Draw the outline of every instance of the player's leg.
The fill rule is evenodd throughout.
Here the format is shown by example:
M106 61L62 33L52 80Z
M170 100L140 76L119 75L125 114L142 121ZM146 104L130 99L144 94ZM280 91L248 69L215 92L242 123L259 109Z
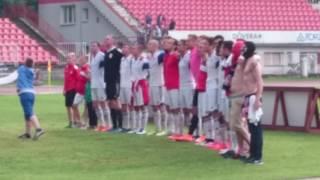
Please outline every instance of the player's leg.
M97 126L97 117L93 107L93 103L92 102L88 102L86 103L87 109L89 120L89 128L91 129L95 129Z
M81 118L80 116L79 105L83 102L84 98L83 96L78 93L76 93L72 107L72 109L74 113L74 121L76 125L76 126L80 128L81 126L81 122L80 118Z
M109 101L109 105L111 113L111 116L113 124L113 130L117 131L122 131L122 122L123 120L121 108L121 102L119 101L120 89L120 85L119 83L115 83L113 84L109 84L107 87L107 97Z
M181 114L181 111L179 99L179 90L178 89L170 91L171 105L170 107L172 111L172 113L174 124L174 134L178 136L180 136L182 135L183 127L180 126L183 126L182 120L183 121Z
M148 118L145 111L146 111L146 108L144 108L144 100L142 88L139 87L136 92L135 100L135 104L137 111L138 109L139 116L137 120L138 122L137 127L138 125L138 130L137 134L138 134L142 135L146 133L145 130L145 126L146 118Z
M92 101L93 109L95 112L97 119L97 128L94 130L99 131L103 130L105 123L102 108L101 110L101 106L102 102L104 102L101 98L101 93L98 93L101 91L97 88L94 88L91 90L92 94Z
M30 106L29 108L28 98L26 94L27 93L24 93L19 95L20 102L24 113L25 125L25 133L19 136L20 139L30 139L31 137L31 133L32 123L30 117L31 117Z
M173 96L172 90L168 90L167 92L166 101L168 116L168 134L170 135L174 135L175 133L175 125L174 127L175 123L174 114L173 108L174 110L173 103L174 105L172 94Z
M69 125L67 127L71 128L73 126L74 122L74 114L72 108L73 103L75 95L75 92L73 91L68 91L67 93L66 91L65 98L65 104L67 112L69 123Z
M152 117L154 121L155 127L155 132L151 132L147 134L150 135L152 135L156 133L157 134L161 132L162 131L161 114L160 108L161 102L161 91L160 93L161 87L150 87L150 103L152 110Z
M129 115L128 104L129 94L127 94L128 92L127 93L127 88L120 88L120 100L122 104L122 108L123 120L123 128L125 129L129 129L129 117L130 119Z
M35 101L35 95L30 93L27 93L28 97L28 106L27 111L28 111L27 115L30 119L30 123L31 121L34 128L35 128L35 132L33 138L35 140L36 140L45 133L43 129L42 129L39 121L36 115L35 114L33 109Z
M165 105L167 96L166 89L163 87L159 87L160 89L160 108L161 118L161 122L162 132L159 133L158 136L162 136L167 134L168 130L168 114L167 110L166 105Z

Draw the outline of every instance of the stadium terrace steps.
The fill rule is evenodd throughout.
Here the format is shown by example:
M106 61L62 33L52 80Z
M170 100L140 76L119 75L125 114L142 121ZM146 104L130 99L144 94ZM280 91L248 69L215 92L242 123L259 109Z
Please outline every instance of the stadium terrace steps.
M119 14L109 2L106 1L108 0L89 0L92 5L97 9L97 11L101 13L106 19L108 21L125 37L129 39L133 37L136 37L137 29L137 28L130 25L128 21ZM114 12L115 13L110 13L110 12Z
M11 20L7 18L0 18L0 63L7 63L11 64L22 63L28 57L34 59L36 64L46 64L50 59L54 63L58 63L58 59L48 50L41 45L36 39L31 37L19 27Z
M235 30L237 31L242 30L286 30L288 31L303 30L315 31L320 30L320 13L316 10L305 0L258 0L214 0L216 1L208 0L187 0L164 0L160 1L156 0L120 0L121 4L138 19L142 22L144 22L146 12L152 14L155 23L155 19L158 14L163 14L168 21L173 18L177 22L176 30Z
M119 4L117 0L105 0L106 2L110 4L115 11L119 13L119 15L123 17L131 26L136 27L140 24L139 23L138 20L133 17L121 4Z

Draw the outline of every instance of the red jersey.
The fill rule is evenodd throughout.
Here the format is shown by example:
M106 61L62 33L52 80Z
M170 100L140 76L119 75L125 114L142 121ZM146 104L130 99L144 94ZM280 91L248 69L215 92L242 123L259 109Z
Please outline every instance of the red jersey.
M196 85L196 89L200 92L204 92L206 91L206 87L207 75L206 66L201 65L199 69L201 71L199 71Z
M88 79L87 76L89 72L90 66L89 68L89 64L85 64L79 69L77 77L76 89L76 92L82 95L86 94L85 93L85 87Z
M78 67L76 65L72 64L67 64L64 70L64 92L70 91L72 90L76 90L76 86L78 74Z
M164 76L165 86L167 90L179 89L179 58L178 54L174 53L165 53L164 57L164 61L163 68Z

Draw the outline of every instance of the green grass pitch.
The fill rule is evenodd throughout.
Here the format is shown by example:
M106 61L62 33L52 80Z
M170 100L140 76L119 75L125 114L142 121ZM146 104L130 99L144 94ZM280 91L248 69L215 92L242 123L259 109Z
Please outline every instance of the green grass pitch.
M245 165L239 161L222 159L216 152L188 143L172 143L165 138L120 134L100 133L75 129L65 129L66 117L62 95L38 95L36 103L36 111L47 133L38 141L22 141L17 139L18 135L23 132L24 125L22 112L17 96L0 96L0 180L85 180L89 179L126 180L207 180L215 179L246 180L281 179L298 179L303 177L320 176L320 136L301 133L277 132L265 131L264 161L265 165L259 166Z

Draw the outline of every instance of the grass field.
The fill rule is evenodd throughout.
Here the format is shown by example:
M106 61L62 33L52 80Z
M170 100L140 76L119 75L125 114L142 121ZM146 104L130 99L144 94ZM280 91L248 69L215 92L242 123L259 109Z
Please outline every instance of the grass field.
M118 134L97 133L74 129L64 129L66 120L62 97L58 95L37 96L36 111L47 133L38 141L23 141L16 139L23 129L22 114L17 96L0 96L1 115L0 120L0 180L78 180L95 179L124 180L128 179L149 180L185 180L228 179L233 180L296 179L313 176L320 176L320 136L300 133L276 132L265 132L264 165L260 166L245 165L239 161L222 159L217 153L188 143L173 143L164 138Z

